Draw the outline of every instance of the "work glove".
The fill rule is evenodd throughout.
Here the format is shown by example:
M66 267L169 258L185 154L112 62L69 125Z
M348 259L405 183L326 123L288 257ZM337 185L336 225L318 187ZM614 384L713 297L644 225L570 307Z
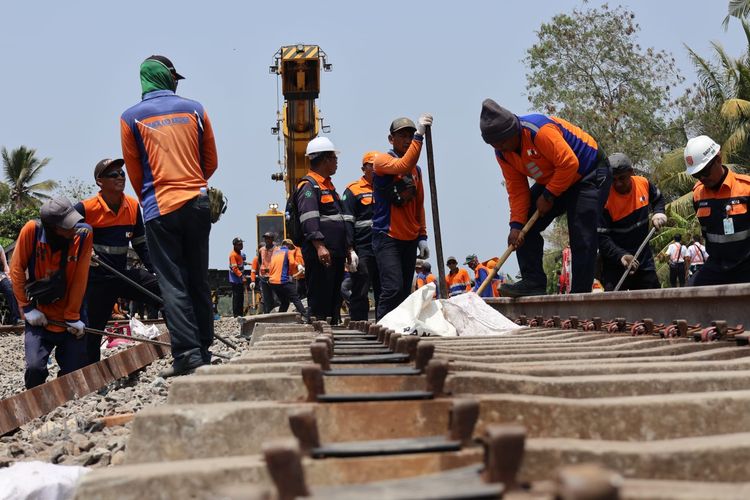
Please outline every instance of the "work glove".
M68 325L67 331L74 335L78 339L82 338L85 333L84 329L86 325L80 320L75 321L66 321L67 327Z
M297 265L298 273L303 273L305 272L305 268L304 265Z
M631 261L633 262L632 266L630 269L630 273L634 273L638 269L639 263L632 254L627 254L622 256L620 261L623 267L627 268Z
M657 229L661 229L667 222L667 217L665 214L661 213L657 213L652 216L652 222L653 226Z
M426 128L426 126L431 126L433 121L432 115L428 113L424 113L418 118L417 129L417 134L424 136Z
M426 240L420 240L418 243L418 252L417 257L420 259L425 260L429 258L430 253L428 245Z
M356 273L357 271L359 260L357 255L355 251L351 250L349 256L350 254L349 262L347 268L348 272L352 273Z
M254 290L256 286L255 282L251 282L249 286L250 289L253 290Z
M37 309L32 309L24 314L26 322L33 326L47 326L48 322L46 316L42 312Z

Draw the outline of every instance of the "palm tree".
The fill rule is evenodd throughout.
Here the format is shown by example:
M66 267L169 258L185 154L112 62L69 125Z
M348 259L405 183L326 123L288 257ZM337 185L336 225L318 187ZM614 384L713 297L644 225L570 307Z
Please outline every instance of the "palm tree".
M730 0L728 6L728 13L724 20L722 24L725 30L727 29L731 17L735 17L739 19L742 19L746 17L750 14L750 0Z
M54 189L57 185L56 181L50 180L35 182L43 167L49 163L50 157L39 160L36 156L36 150L21 146L19 148L9 151L4 146L1 151L5 175L10 191L10 209L19 210L25 207L39 207L45 199L51 198L45 192Z

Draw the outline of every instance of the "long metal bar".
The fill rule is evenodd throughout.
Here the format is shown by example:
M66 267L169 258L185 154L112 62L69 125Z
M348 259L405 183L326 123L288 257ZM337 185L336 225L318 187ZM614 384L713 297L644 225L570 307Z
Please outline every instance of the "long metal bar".
M634 257L629 263L625 271L621 277L613 291L619 291L621 287L628 275L633 266L633 264L639 257L652 237L656 230L656 227L652 227L652 228L635 253Z
M435 174L432 138L431 129L431 124L425 127L425 134L428 168L433 225L433 229L435 241L437 266L439 282L438 287L440 297L444 299L448 297L447 283L445 279L445 273L443 255L442 238L440 226L440 222Z
M171 348L171 344L167 342L163 342L140 336L131 336L109 332L101 330L85 327L84 332L101 336L107 336L140 342L163 346ZM53 320L48 320L49 324L64 328L69 327L66 323Z

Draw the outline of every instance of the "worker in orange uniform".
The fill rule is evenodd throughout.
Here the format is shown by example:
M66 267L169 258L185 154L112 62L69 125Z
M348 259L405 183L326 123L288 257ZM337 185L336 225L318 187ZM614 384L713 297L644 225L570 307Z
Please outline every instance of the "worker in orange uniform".
M282 241L282 245L289 249L289 258L296 263L296 271L292 276L295 283L296 292L300 299L306 298L306 286L304 260L301 248L295 245L291 239L285 239Z
M211 219L207 182L217 169L218 161L212 125L204 108L200 103L176 95L177 82L183 78L175 69L171 61L163 56L150 56L140 65L142 100L121 115L121 143L129 179L142 207L150 255L157 275L169 326L173 365L159 374L164 378L189 373L201 365L210 363L211 355L209 349L213 341L214 325L208 276L209 242Z
M232 287L232 305L233 317L238 317L243 316L244 308L244 295L246 279L244 275L245 255L242 251L244 246L242 238L236 237L232 240L233 248L229 255L229 281Z
M397 307L410 293L414 267L418 252L421 259L429 258L424 207L424 183L421 169L417 166L426 127L432 124L432 115L422 114L416 126L409 118L398 118L391 123L388 139L393 148L387 153L378 153L373 160L374 175L373 180L374 203L372 244L379 271L381 286L381 294L376 314L378 320Z
M447 260L447 265L449 269L449 273L445 277L449 297L451 297L465 293L471 290L471 280L469 274L465 269L459 268L456 257L450 256Z
M76 204L75 208L84 218L84 222L93 228L93 249L98 259L159 297L160 291L148 250L141 211L137 199L124 194L125 184L124 159L103 159L94 167L94 179L100 189L99 193ZM119 278L106 268L94 262L89 273L86 294L86 323L91 329L103 330L110 318L113 306L119 297L125 297L146 305L152 319L153 310L157 316L162 304ZM101 335L86 334L90 363L98 362L101 358ZM144 266L128 268L127 255L131 244Z
M259 284L263 305L263 314L269 314L276 304L276 300L272 289L269 285L270 264L273 253L279 248L274 242L276 235L270 231L263 234L264 244L259 247L258 253L256 285Z
M466 257L464 264L471 268L475 274L474 285L471 291L477 292L482 283L488 278L490 271L483 263L479 262L476 254L471 254ZM481 297L494 297L493 288L490 283L482 292Z
M723 165L720 146L708 136L699 136L688 141L684 151L686 173L694 177L697 181L693 189L693 203L706 243L708 257L700 268L691 278L689 284L697 286L720 284L745 283L750 282L750 212L748 208L750 196L750 176L736 173Z
M381 290L379 272L372 246L373 224L373 162L377 152L371 151L364 154L362 161L362 177L356 181L348 185L342 196L342 201L345 215L351 217L345 222L359 260L356 272L351 273L352 285L350 303L350 320L367 320L369 311L369 292L371 284L373 289L376 311L379 302Z
M431 272L431 265L429 262L423 261L418 271L416 281L416 288L418 289L430 283L436 283L437 281L436 277ZM434 295L435 299L439 297L439 288L436 288L436 291Z
M630 273L622 285L621 290L655 289L661 287L656 272L650 245L646 245L636 261L634 256L640 246L649 233L649 208L654 213L650 220L656 229L663 227L667 221L664 199L659 189L642 176L636 176L631 161L625 154L617 153L609 157L613 175L613 183L599 225L599 248L602 259L602 284L605 291L613 291L625 270L633 261Z
M50 354L55 348L55 357L60 367L59 375L65 375L88 364L87 346L81 313L89 270L93 239L91 227L82 222L83 218L74 208L66 197L48 199L41 207L40 221L31 220L21 229L11 261L10 273L15 297L24 314L25 320L25 335L24 342L26 366L24 377L27 389L43 384L48 376L47 366ZM66 324L67 328L49 324L48 319Z
M298 263L295 258L295 253L285 241L280 248L275 251L271 259L269 277L269 284L280 301L279 312L287 312L290 302L294 305L297 311L304 318L305 322L309 323L309 318L306 310L298 296L296 288L292 278L298 271L297 267Z
M492 146L506 182L510 206L510 232L507 243L515 247L522 277L521 281L501 286L501 295L511 297L546 294L546 280L542 262L544 242L541 233L557 216L567 213L573 263L572 292L589 293L593 282L598 242L597 227L611 185L611 173L606 155L591 136L576 126L560 118L536 114L517 116L490 99L486 99L481 106L480 127L484 141ZM535 211L539 212L540 218L523 238L520 231ZM536 182L529 188L528 177Z

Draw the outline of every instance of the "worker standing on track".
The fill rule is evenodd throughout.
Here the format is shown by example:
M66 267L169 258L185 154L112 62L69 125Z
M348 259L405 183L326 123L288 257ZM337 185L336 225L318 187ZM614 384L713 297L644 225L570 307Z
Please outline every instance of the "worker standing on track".
M517 116L490 99L486 99L481 106L480 127L484 141L492 146L506 182L510 206L510 232L507 243L515 247L522 277L520 282L501 285L501 296L513 297L532 295L546 294L546 276L542 263L544 241L540 233L558 216L567 213L572 254L572 292L590 293L594 277L597 248L597 225L610 188L611 174L607 157L594 139L583 130L560 118L536 114ZM539 212L539 219L523 238L520 231L535 211ZM528 177L534 178L535 184L529 188Z
M666 225L665 202L659 189L643 177L634 175L634 171L631 161L625 154L617 153L609 157L613 175L613 182L599 225L599 249L603 259L602 282L605 291L613 291L626 269L634 259L631 271L621 287L622 290L635 290L661 288L660 283L656 274L656 268L650 246L646 245L637 261L634 256L640 246L649 233L649 206L653 213L650 221L657 230Z
M303 237L302 252L304 258L308 292L309 315L321 319L331 317L333 324L337 324L340 318L341 298L341 284L343 280L345 263L349 263L357 257L348 239L343 207L331 179L337 170L337 150L331 141L323 137L318 137L309 142L306 149L306 155L310 160L310 169L306 175L298 184L294 196Z
M103 159L94 167L94 179L100 189L99 193L76 204L75 208L93 230L93 251L99 259L158 296L160 291L147 248L145 230L140 207L136 199L124 194L125 184L124 159ZM86 323L90 328L104 330L118 298L122 297L146 304L150 308L161 309L161 304L122 280L94 261L89 273L86 294ZM101 336L87 333L86 340L88 346L89 362L94 363L101 359ZM127 254L131 245L138 255L144 267L128 269Z
M236 237L232 240L233 248L229 255L229 273L228 278L232 288L232 305L233 317L238 317L243 316L244 310L244 296L246 280L244 273L245 256L243 252L243 239Z
M474 271L475 275L474 284L472 288L472 291L476 292L488 276L489 276L490 270L487 266L479 262L476 254L471 254L466 257L464 264L470 267ZM486 298L493 297L494 295L492 286L487 286L484 290L481 296Z
M48 361L53 348L60 368L58 375L64 375L88 365L87 345L81 313L89 270L93 239L91 227L83 222L83 218L73 207L66 197L49 199L41 206L40 222L32 220L26 223L19 234L11 263L10 273L16 300L23 310L25 319L25 332L24 343L26 366L24 378L27 389L43 384L48 376ZM54 325L48 325L48 319L68 324L67 329Z
M276 234L270 232L263 233L264 244L259 247L258 254L258 262L256 282L260 284L261 295L263 302L263 314L269 314L276 304L276 299L269 284L270 264L273 253L279 248L274 242Z
M140 65L142 101L125 111L121 118L121 143L129 178L142 206L149 251L164 299L165 318L170 332L174 366L161 373L162 378L185 374L212 360L209 348L213 341L214 326L208 274L209 238L211 223L207 181L217 169L218 162L213 130L208 116L200 103L175 95L178 80L183 79L168 59L162 56L151 56Z
M347 220L347 228L350 234L349 238L354 242L354 248L359 259L356 272L351 273L352 282L350 319L355 321L368 319L369 307L369 291L371 284L373 289L376 309L380 299L380 276L372 246L373 204L373 161L378 152L372 151L365 154L362 159L362 167L363 177L347 186L342 198L344 213L352 219Z
M686 247L681 242L681 235L677 233L674 237L674 241L669 245L666 251L666 254L668 258L669 274L669 279L671 287L677 287L679 282L679 287L684 287L687 273L686 272L685 260L688 256Z
M688 247L688 257L689 263L688 276L690 277L697 273L701 267L706 261L708 258L708 254L705 247L702 243L702 238L700 234L694 234L692 243Z
M471 280L468 273L465 269L459 268L456 257L450 255L447 260L448 273L445 277L449 297L451 297L465 293L471 290Z
M374 175L373 180L374 204L372 245L374 250L380 275L381 293L376 315L378 321L404 301L410 293L417 253L421 259L429 258L424 207L424 184L421 170L417 165L426 128L433 120L431 114L422 114L416 126L409 118L399 118L391 122L388 139L393 148L387 153L378 153L373 160Z
M687 173L697 179L693 192L693 202L706 244L708 257L697 273L691 279L691 284L696 286L718 284L745 283L750 281L750 212L748 208L750 193L750 176L733 172L723 164L720 146L707 136L699 136L688 141L684 154Z
M291 249L285 241L273 254L270 265L269 284L280 301L279 312L287 312L290 302L294 305L298 313L301 314L307 324L309 321L309 316L297 293L296 287L291 277L298 272L298 263L295 258L295 252Z

